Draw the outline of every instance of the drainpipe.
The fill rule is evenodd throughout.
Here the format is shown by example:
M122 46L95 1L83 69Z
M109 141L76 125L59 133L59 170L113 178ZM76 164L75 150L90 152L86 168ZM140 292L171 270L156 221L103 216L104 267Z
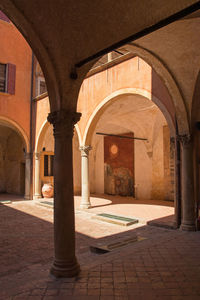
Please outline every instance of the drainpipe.
M30 168L30 199L33 199L33 123L32 125L33 121L33 81L34 63L34 55L32 50L32 58L31 73L31 77L30 94L30 161L31 159Z

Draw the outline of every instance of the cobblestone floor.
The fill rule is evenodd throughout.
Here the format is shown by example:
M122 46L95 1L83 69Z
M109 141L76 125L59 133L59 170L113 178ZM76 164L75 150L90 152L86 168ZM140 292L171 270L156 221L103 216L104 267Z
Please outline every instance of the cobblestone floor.
M199 260L200 238L200 232L185 232L149 226L142 224L134 225L127 228L117 225L104 223L90 218L90 213L76 210L76 229L77 257L82 270L78 277L70 279L56 279L49 275L49 270L53 257L53 238L52 209L40 206L33 201L14 201L9 204L0 204L0 299L23 299L40 299L44 300L49 299L91 300L142 299L188 299L200 299L200 264ZM139 242L132 243L105 254L98 254L90 252L89 245L104 245L136 236L147 238ZM148 215L153 206L144 204ZM117 207L118 203L113 206L115 214ZM113 212L110 208L109 213Z

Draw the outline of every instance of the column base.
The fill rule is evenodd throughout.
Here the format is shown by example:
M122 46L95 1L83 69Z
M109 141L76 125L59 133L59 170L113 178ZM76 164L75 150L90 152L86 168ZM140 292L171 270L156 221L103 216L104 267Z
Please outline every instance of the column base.
M31 196L29 195L24 195L24 199L27 200L31 200Z
M84 204L80 204L80 208L83 209L87 209L91 208L91 204L89 203L82 203Z
M196 227L195 224L183 224L185 223L181 224L180 229L183 231L196 231Z
M56 260L55 258L53 265L50 270L50 273L54 276L58 278L61 277L67 278L74 277L78 275L80 271L80 267L76 260L73 262L67 262L63 260Z
M86 197L82 196L80 206L81 209L87 209L91 208L91 206L90 197Z
M42 197L42 195L34 195L33 198L33 200L41 199Z

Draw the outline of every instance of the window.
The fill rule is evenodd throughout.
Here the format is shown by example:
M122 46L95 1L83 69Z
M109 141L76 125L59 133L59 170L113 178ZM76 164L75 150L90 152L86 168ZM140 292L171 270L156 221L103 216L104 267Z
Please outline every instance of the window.
M45 84L45 79L42 77L38 77L38 89L37 94L38 96L46 92L47 91L46 82Z
M0 64L0 92L6 92L6 64Z
M9 64L4 64L0 63L0 92L11 94L15 94L15 84L16 70L16 66L13 64L7 63Z
M44 176L53 176L53 161L54 155L44 155Z

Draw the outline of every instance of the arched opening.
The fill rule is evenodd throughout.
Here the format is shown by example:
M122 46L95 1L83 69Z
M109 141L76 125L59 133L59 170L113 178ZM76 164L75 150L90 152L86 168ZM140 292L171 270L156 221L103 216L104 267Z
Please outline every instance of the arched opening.
M0 193L4 193L16 195L20 195L24 197L29 197L30 182L26 176L28 177L28 174L26 174L26 164L28 164L26 154L29 149L28 139L23 131L17 123L4 117L1 117L0 120L0 156L1 165L0 180Z
M92 200L92 208L98 205L97 201L98 195L105 197L116 195L125 197L121 199L121 204L130 204L129 201L140 201L149 204L154 204L168 206L171 216L173 214L177 196L175 192L176 181L175 140L176 132L175 128L176 120L176 110L171 95L160 77L151 66L138 56L133 56L110 66L100 65L101 70L93 69L89 74L80 91L78 105L89 118L84 127L83 121L79 126L85 128L83 132L83 146L92 148L89 155L89 180L90 192L95 195L95 201ZM180 130L187 130L187 124L182 127L179 123ZM170 222L173 226L176 222L173 215ZM104 211L110 211L110 207L105 204ZM130 216L131 212L127 205L127 212ZM85 112L85 107L88 107L89 113ZM112 198L113 205L117 202ZM102 101L102 95L106 96Z
M86 140L92 147L90 159L90 185L92 193L131 196L137 199L174 200L174 180L173 176L174 164L174 156L171 148L171 156L170 153L170 132L166 121L163 115L155 104L150 100L140 95L132 94L124 94L112 99L102 107L91 123L88 133L91 137L90 143ZM123 136L131 138L123 138Z
M34 199L42 198L42 188L44 184L49 184L54 185L53 165L54 149L54 145L53 126L49 124L46 120L41 127L38 136L36 140L35 157L34 171ZM80 143L79 139L80 135L78 125L75 126L73 141L73 161L74 171L73 175L74 179L74 194L80 195L81 190L81 185L80 174L81 170L80 153L79 147Z

